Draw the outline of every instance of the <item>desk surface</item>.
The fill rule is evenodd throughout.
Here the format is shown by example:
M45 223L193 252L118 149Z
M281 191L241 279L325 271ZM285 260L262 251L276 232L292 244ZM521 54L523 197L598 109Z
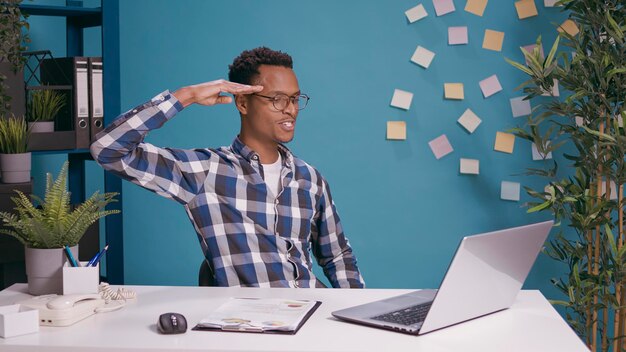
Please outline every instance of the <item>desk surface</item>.
M186 350L221 351L425 351L433 352L446 351L509 351L534 351L566 352L588 351L586 347L539 291L522 291L512 308L461 324L420 336L412 336L338 321L331 316L331 311L408 292L411 290L369 289L278 289L144 286L124 286L137 292L138 300L115 312L97 314L69 327L41 327L39 333L0 339L0 351L14 352L25 351L163 351ZM159 335L155 324L159 315L166 312L183 313L191 327L230 297L276 297L319 300L324 302L296 335L282 335L224 332L190 331L181 335ZM27 297L25 285L19 284L0 292L0 305L12 304Z

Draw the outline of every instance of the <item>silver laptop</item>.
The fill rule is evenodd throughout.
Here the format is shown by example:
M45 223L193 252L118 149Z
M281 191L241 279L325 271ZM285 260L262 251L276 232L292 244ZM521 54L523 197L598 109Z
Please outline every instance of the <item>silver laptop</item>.
M513 303L541 249L553 224L553 220L539 223L471 236L464 237L461 242L438 290L421 290L383 300L332 312L334 317L351 322L416 335L420 335L509 308Z

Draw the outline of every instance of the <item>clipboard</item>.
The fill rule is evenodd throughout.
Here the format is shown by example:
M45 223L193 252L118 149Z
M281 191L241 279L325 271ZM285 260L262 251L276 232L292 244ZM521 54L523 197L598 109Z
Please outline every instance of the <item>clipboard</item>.
M272 298L232 298L200 322L191 330L202 331L235 332L252 333L286 334L295 335L323 302L320 301L295 300ZM281 318L285 321L275 321Z

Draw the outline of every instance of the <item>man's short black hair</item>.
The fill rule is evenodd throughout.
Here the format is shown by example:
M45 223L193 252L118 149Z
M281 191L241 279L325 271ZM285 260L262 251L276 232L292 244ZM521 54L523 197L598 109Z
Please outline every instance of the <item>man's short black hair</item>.
M288 68L293 68L293 64L291 56L280 51L275 51L266 47L258 47L258 48L243 51L239 56L234 59L233 64L229 65L229 81L244 84L253 84L252 80L254 76L259 74L258 67L261 65L265 65L280 66Z

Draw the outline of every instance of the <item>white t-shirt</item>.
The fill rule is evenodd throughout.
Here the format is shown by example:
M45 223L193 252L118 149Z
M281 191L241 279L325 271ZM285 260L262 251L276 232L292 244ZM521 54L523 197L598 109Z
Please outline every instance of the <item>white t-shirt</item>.
M280 178L282 166L282 158L280 152L277 161L271 164L262 164L264 176L264 179L268 189L272 194L275 199L280 191Z

